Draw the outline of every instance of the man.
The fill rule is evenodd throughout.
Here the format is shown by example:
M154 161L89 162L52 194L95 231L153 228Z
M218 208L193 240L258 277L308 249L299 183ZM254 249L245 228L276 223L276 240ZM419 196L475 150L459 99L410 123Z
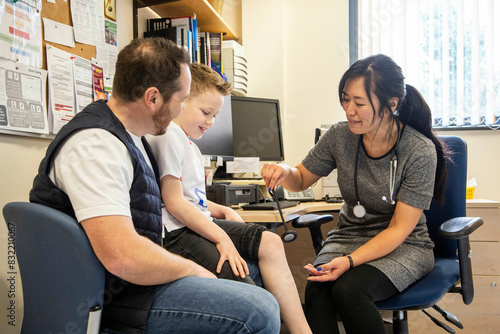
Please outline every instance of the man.
M170 253L162 248L161 198L158 183L157 165L143 136L147 134L162 135L171 120L179 115L189 94L190 86L189 55L171 42L160 38L134 40L119 53L117 61L112 95L107 103L103 100L92 103L63 127L49 147L40 167L30 194L30 201L50 206L75 217L83 227L97 256L107 270L107 291L101 327L128 333L163 333L214 332L226 333L237 332L245 328L251 332L274 333L279 331L279 311L275 299L264 290L239 283L213 279L213 274L191 261Z

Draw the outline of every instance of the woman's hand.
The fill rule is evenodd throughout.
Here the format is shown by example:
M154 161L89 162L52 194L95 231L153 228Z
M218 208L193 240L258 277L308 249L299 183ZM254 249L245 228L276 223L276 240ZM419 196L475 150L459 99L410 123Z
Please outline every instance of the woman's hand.
M308 264L304 267L311 275L307 280L320 282L333 281L337 280L338 278L350 268L350 263L347 257L339 257L334 259L328 263L324 264L317 268L315 268L312 264Z
M274 190L278 186L287 178L290 173L291 169L289 166L283 164L279 164L265 163L261 171L261 175L265 182L267 188L270 188Z
M249 274L249 270L246 261L242 258L229 237L228 237L221 242L215 244L220 254L220 258L217 267L216 272L220 274L223 264L227 260L233 271L234 275L239 276L242 278Z

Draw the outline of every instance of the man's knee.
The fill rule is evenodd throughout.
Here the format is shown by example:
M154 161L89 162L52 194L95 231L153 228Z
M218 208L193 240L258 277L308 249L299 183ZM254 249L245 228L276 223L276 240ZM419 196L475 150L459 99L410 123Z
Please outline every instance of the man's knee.
M253 323L254 326L262 328L264 333L278 333L280 329L281 323L279 304L272 294L261 288L255 287L255 289L260 289L253 291L252 297L247 297L245 300L245 304L250 316L249 320Z
M243 325L250 333L278 333L280 329L280 322L279 307L275 298L267 291L258 287L231 281L196 277L186 277L163 286L158 289L150 317L151 329L167 325L178 330L187 326L200 329L192 332L218 332L222 333L235 332ZM182 313L183 317L173 316ZM173 314L170 310L176 310Z

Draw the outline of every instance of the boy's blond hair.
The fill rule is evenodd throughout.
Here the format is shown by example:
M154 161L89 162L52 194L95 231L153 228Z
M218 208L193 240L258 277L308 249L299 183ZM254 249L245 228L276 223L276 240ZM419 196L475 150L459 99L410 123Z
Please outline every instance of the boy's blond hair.
M196 63L190 64L191 78L192 76L191 86L190 97L194 97L208 90L214 89L222 95L225 96L229 95L231 91L231 86L229 82L224 81L220 75L216 72L207 66L202 64Z

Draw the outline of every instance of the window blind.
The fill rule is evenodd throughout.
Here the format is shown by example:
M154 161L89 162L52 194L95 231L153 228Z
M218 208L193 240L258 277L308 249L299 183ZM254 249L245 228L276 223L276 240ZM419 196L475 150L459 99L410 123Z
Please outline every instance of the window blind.
M493 17L500 15L500 1L488 0L418 0L406 1L384 0L358 0L358 57L363 58L370 55L381 53L391 56L403 69L407 83L417 87L430 106L433 113L433 123L435 127L488 126L494 128L500 124L500 24L494 22Z

